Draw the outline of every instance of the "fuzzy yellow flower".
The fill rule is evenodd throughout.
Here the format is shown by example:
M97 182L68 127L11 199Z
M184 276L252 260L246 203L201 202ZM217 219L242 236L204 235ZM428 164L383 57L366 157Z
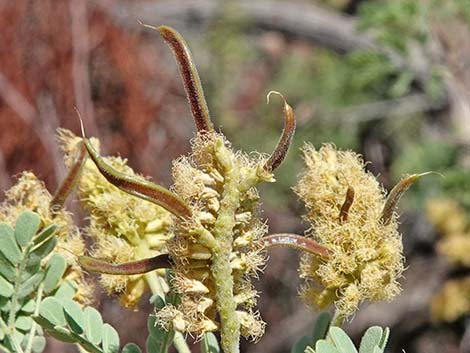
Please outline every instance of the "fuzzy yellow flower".
M311 225L308 235L329 251L327 256L303 255L299 272L305 283L301 289L301 296L309 303L318 308L324 308L334 303L340 317L345 318L353 314L357 309L359 304L364 301L390 300L401 291L398 281L404 269L404 261L401 238L397 228L397 217L394 211L395 205L402 192L420 175L414 175L404 180L391 192L388 200L385 192L374 176L365 170L365 163L360 155L349 151L340 151L331 145L325 145L319 150L308 144L303 149L306 166L297 185L294 190L306 206L307 212L305 218Z
M170 213L156 205L134 197L120 190L105 179L91 160L86 160L83 166L77 185L77 193L83 208L89 212L89 224L85 231L94 241L91 254L95 257L114 263L128 262L158 255L165 249L166 242L172 235L170 229L172 221ZM109 294L118 292L122 305L130 307L135 306L148 287L143 274L130 276L101 274L101 281L103 287ZM58 138L63 150L66 164L71 167L82 145L82 139L67 130L59 130ZM105 161L121 172L134 176L136 175L123 158L116 157L104 157ZM92 139L95 148L99 148L98 140Z
M446 236L448 235L459 234L466 232L468 227L467 215L457 201L447 198L435 198L430 200L426 204L426 213L430 220L439 232Z
M436 198L429 201L426 208L428 217L435 227L441 234L443 238L438 241L437 246L438 252L443 255L455 266L459 266L466 267L470 266L470 233L468 216L463 208L457 201L447 198ZM461 317L470 313L470 279L469 275L464 277L447 280L438 293L434 295L431 304L431 317L435 321L453 322Z
M168 308L156 314L162 324L169 319L182 318L186 332L198 335L219 329L219 320L227 320L226 315L237 315L242 335L257 339L264 333L264 323L255 309L257 294L250 281L264 265L266 259L258 242L267 231L267 226L258 218L259 196L253 186L262 181L273 181L272 174L261 167L265 161L261 156L250 157L240 152L234 153L223 135L212 132L197 135L192 144L192 152L189 156L177 159L173 164L174 192L191 207L191 219L176 220L175 237L168 245L169 252L175 264L175 287L181 295L181 305L177 308Z
M451 322L455 321L461 317L470 313L470 277L460 279L448 280L438 294L433 297L431 305L431 316L434 321L438 321Z
M437 250L444 255L455 265L470 266L470 235L469 222L463 208L454 200L442 198L430 200L427 204L427 213L430 220L442 235L442 239L437 243Z
M74 224L71 214L63 208L52 212L50 205L53 198L45 187L44 183L37 178L32 172L23 172L19 177L17 183L7 190L5 200L0 206L0 222L5 222L14 225L19 215L25 211L31 211L35 212L40 216L41 222L41 228L46 227L52 224L58 226L55 235L57 241L57 245L54 252L58 253L64 257L68 264L68 268L62 281L71 280L77 285L77 291L74 299L83 304L87 304L92 300L93 294L93 288L84 280L83 271L76 261L77 256L83 255L85 246L78 229Z

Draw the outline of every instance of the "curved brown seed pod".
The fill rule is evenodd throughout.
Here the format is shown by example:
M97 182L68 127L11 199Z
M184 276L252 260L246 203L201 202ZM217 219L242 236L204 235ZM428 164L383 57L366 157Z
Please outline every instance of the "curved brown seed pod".
M275 170L283 161L291 144L292 138L294 134L296 126L296 122L294 112L292 108L288 104L284 96L280 93L276 91L270 91L267 96L268 103L271 94L276 94L280 96L283 100L284 125L282 133L280 138L275 149L268 160L264 166L265 170L271 171Z
M191 217L191 211L188 205L180 197L161 186L146 180L127 175L117 170L105 162L87 139L84 139L84 143L88 153L102 175L111 183L123 191L140 198L154 203L164 208L175 215L181 218L187 218Z
M72 166L69 170L66 176L59 186L54 195L50 203L50 210L54 212L60 210L63 206L66 200L72 191L75 186L87 156L87 152L85 146L82 144L80 148L79 154L77 158L74 162Z
M346 221L348 217L349 211L353 203L355 194L354 190L352 187L348 187L345 200L340 210L339 218L340 222L344 222Z
M87 271L105 274L120 275L133 275L146 273L158 269L167 268L171 268L173 264L168 254L162 254L154 257L121 264L111 264L106 261L87 256L82 256L78 257L78 264Z
M432 173L434 172L427 172L425 173L417 174L413 174L402 179L390 192L388 196L382 212L380 220L384 225L388 225L390 222L396 209L398 202L402 196L414 182L415 182L421 177Z
M329 255L329 251L325 248L313 240L300 235L293 234L287 233L280 233L267 236L261 239L265 247L268 248L278 246L283 246L292 247L312 254L318 256L322 257L326 257Z
M158 31L163 38L171 48L177 61L184 86L194 120L198 131L213 131L213 126L210 117L208 108L199 76L189 48L187 44L181 35L177 31L170 27L164 26L155 27L147 24L141 24L145 27Z

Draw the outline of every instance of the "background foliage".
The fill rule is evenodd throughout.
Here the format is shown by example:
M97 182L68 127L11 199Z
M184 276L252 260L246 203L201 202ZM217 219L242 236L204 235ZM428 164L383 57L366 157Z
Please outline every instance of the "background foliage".
M317 146L326 141L361 152L370 162L369 168L389 188L404 174L431 170L445 175L424 178L402 201L402 225L408 269L404 282L404 293L396 302L365 307L345 329L357 343L365 328L374 325L390 327L392 334L389 344L390 352L422 353L468 351L470 336L468 313L449 323L432 322L430 314L430 302L447 280L469 277L468 267L453 268L447 259L434 249L441 236L425 212L427 202L438 197L453 198L468 213L470 209L470 107L469 32L468 23L470 4L469 0L359 0L289 1L231 1L224 6L208 0L195 2L147 1L22 0L0 3L0 24L2 31L0 50L0 188L4 190L13 183L12 176L28 168L45 180L50 191L66 173L52 135L59 126L79 132L74 105L82 112L88 134L101 138L104 154L120 154L129 159L132 167L166 185L170 181L169 163L175 157L188 151L193 128L175 65L165 45L155 34L145 31L137 24L136 18L152 24L168 23L181 31L192 48L206 92L214 121L239 148L270 151L277 140L281 123L278 106L265 104L266 93L272 89L282 91L296 111L298 130L287 160L277 172L277 188L264 189L266 215L272 232L292 231L301 232L307 227L298 216L303 213L290 188L301 166L299 148L305 140ZM298 338L308 333L316 316L296 299L296 254L289 250L272 250L269 266L257 285L264 294L260 299L260 309L268 324L267 335L256 345L246 345L245 352L283 352L291 348ZM152 310L153 304L143 304L138 312L125 311L97 290L95 304L106 320L120 332L122 345L133 340L145 347L146 314ZM74 350L52 340L48 352ZM320 14L325 19L318 28L304 25ZM77 205L72 201L68 206L81 220Z

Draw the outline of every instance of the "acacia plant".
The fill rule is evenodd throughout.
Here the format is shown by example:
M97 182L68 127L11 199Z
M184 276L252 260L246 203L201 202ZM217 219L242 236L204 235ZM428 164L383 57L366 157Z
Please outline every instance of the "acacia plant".
M251 281L265 266L267 249L274 246L291 246L304 252L298 274L306 281L300 292L306 302L322 309L334 304L336 309L333 321L326 315L320 315L314 337L304 339L292 349L296 352L356 352L353 343L338 326L356 311L362 300L389 300L401 291L398 282L403 270L401 237L397 230L396 204L405 190L423 174L415 174L405 178L387 195L374 176L367 172L361 156L349 151L339 151L331 145L324 145L319 151L307 144L304 150L306 168L294 190L306 205L308 222L312 225L306 236L294 234L268 234L267 224L259 217L260 199L256 187L263 182L274 183L274 172L286 157L295 129L294 112L282 94L270 91L282 98L284 126L280 139L271 155L235 151L225 136L214 129L198 75L188 47L182 37L173 29L165 26L157 27L145 26L159 32L172 50L177 61L196 128L189 155L177 158L172 165L173 185L169 188L158 185L134 172L123 158L101 157L98 140L86 137L83 125L81 138L61 129L58 136L69 172L53 197L39 182L28 189L25 175L8 194L7 205L1 209L0 240L0 262L7 265L0 268L0 347L7 352L38 353L44 349L43 331L63 341L78 344L84 351L98 353L119 352L119 336L111 326L103 323L100 313L86 304L82 269L101 273L101 284L109 294L118 294L121 303L127 307L135 306L147 289L151 290L155 312L148 319L147 353L167 352L172 343L180 353L190 352L184 333L200 338L203 352L217 352L220 348L215 333L220 333L220 346L224 353L239 353L240 336L257 340L263 335L265 326L256 307L257 293ZM89 213L89 225L81 231L93 239L91 256L83 256L83 244L64 206L65 200L75 186L82 207ZM364 334L359 353L383 352L388 336L388 329L373 327ZM38 202L27 202L29 189L43 196ZM127 344L121 352L142 352L136 344Z

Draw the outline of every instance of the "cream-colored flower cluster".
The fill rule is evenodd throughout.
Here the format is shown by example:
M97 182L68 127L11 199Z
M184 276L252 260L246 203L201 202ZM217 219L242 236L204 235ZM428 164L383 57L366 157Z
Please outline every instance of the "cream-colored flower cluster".
M257 241L267 232L266 226L258 217L259 197L254 185L262 181L272 181L272 174L262 168L262 159L259 155L251 157L241 153L233 152L223 135L213 132L198 135L192 143L192 154L188 157L181 157L173 163L174 192L190 206L192 211L192 218L177 220L175 227L175 236L168 245L169 252L175 264L175 273L174 286L181 295L181 305L177 308L168 306L156 314L162 325L174 324L179 330L200 336L205 332L217 330L220 326L220 320L239 323L242 336L258 339L264 332L264 324L255 308L257 295L250 278L263 268L266 258ZM226 318L227 315L236 315L236 319Z
M446 281L442 288L433 298L431 304L431 316L434 321L439 322L453 322L470 313L470 277L466 277L462 278L456 279Z
M340 151L331 145L325 145L319 150L308 144L303 149L306 166L297 185L294 190L306 205L307 213L305 217L312 226L308 235L329 251L329 256L322 257L303 255L300 268L300 275L306 280L300 294L307 302L319 308L325 308L334 302L339 314L343 317L351 316L357 309L359 304L365 300L389 300L400 292L398 280L402 275L404 263L401 238L397 228L396 214L392 215L389 221L383 222L382 214L386 201L386 196L384 190L373 175L364 170L365 164L361 156L349 151Z
M428 202L427 207L427 214L431 221L444 237L438 242L437 247L438 251L445 256L455 265L470 266L470 231L468 217L463 209L456 201L449 199L433 199Z
M78 229L74 224L71 214L63 208L56 211L51 211L50 206L52 197L43 183L32 172L23 172L19 177L17 183L7 190L5 200L0 206L0 221L14 225L19 215L25 211L33 211L40 215L41 223L41 228L54 224L57 228L55 235L57 239L57 245L54 251L60 254L67 260L68 268L62 280L72 280L77 286L77 291L74 298L79 302L83 304L89 303L92 299L93 295L93 290L91 286L85 282L82 270L76 262L76 256L81 256L84 252L85 246Z
M470 266L470 233L468 216L464 210L457 201L447 198L436 198L429 201L426 208L427 214L430 220L443 237L437 242L437 251L442 254L455 266L467 267ZM434 321L454 322L461 317L470 313L470 276L463 276L463 277L451 279L445 282L444 286L434 296L431 303L431 316Z
M169 212L154 204L132 196L120 190L105 179L100 173L92 161L88 159L83 166L77 187L77 191L81 204L89 213L89 224L86 229L86 234L93 238L92 256L114 263L120 263L143 259L161 254L165 248L167 240L172 236L171 230L172 218ZM109 294L118 292L122 305L130 307L135 306L148 287L144 275L111 275L101 274L101 284ZM74 135L69 130L60 130L58 135L65 157L66 164L70 167L81 146L82 139ZM133 170L127 165L125 160L118 157L104 157L105 161L116 169L129 175L136 176ZM100 147L96 139L91 139L96 149Z

